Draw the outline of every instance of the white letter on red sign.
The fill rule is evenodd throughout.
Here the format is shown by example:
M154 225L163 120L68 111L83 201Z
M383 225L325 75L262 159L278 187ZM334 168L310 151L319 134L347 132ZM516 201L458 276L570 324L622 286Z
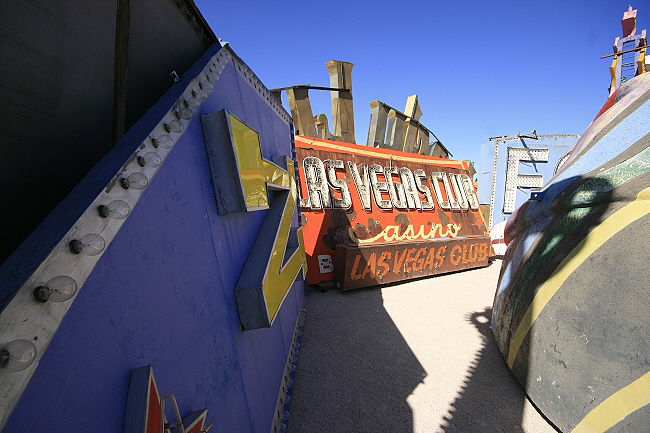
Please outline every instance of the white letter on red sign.
M304 170L308 193L307 199L311 209L327 209L331 208L331 201L329 189L326 178L326 175L323 163L319 158L313 157L306 157L303 161Z

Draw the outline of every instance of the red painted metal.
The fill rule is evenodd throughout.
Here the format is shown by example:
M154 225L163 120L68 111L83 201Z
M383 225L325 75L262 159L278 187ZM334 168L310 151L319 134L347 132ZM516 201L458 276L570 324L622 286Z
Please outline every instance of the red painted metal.
M437 200L431 173L465 176L469 179L469 167L467 162L444 159L300 136L295 136L304 237L308 266L307 282L311 284L334 280L335 268L347 266L356 254L355 249L362 255L386 251L394 252L408 250L404 243L415 243L426 249L425 243L446 244L449 252L458 242L477 243L486 238L489 252L489 236L476 199L474 208L450 210L441 208L440 201L460 200L475 193L473 185L470 180L467 191L459 193L451 186L446 189L443 181L439 181L441 196ZM362 197L355 182L350 162L362 174L362 163L367 167L376 164L385 167L407 168L411 173L421 169L426 176L418 180L432 193L432 209L397 209L393 202L388 209L378 208L376 200L392 200L388 192L380 191L379 196L370 188L370 209L362 207ZM307 187L304 158L317 158L324 163L328 160L343 161L343 168L334 169L335 177L329 181L328 186L315 193ZM330 199L344 199L341 189L336 187L331 180L341 180L345 181L351 200L351 206L347 209L334 209L330 206L313 206L313 195L319 195L316 201L325 204L320 195L330 193ZM430 272L401 272L375 279L372 284L377 284L462 269L462 267L443 267ZM347 282L339 280L344 288L365 286L366 277L363 281ZM417 195L421 202L427 202L426 194L418 187ZM376 173L377 182L386 182L385 173ZM403 182L398 173L392 176L394 185ZM474 262L479 266L485 266L487 259Z
M459 237L452 239L438 239L414 242L385 243L358 246L342 245L337 246L336 255L336 268L335 279L339 288L346 290L394 282L409 279L451 272L479 267L487 266L490 248L490 238L481 236L469 238Z

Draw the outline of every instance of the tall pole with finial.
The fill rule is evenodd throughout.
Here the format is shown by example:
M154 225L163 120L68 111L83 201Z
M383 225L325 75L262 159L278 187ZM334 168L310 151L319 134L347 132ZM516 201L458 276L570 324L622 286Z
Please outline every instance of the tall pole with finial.
M630 5L627 11L625 12L621 21L623 33L623 37L616 37L613 47L615 53L601 58L613 57L612 63L610 67L611 82L609 90L611 95L614 91L624 83L634 77L650 71L650 65L646 57L647 43L646 30L642 30L640 34L636 34L636 23L637 11Z

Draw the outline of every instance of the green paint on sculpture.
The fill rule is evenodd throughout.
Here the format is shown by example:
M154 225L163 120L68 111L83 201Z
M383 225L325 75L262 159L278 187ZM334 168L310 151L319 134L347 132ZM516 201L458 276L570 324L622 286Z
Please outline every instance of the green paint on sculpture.
M507 355L510 337L509 330L514 330L520 324L512 322L515 312L528 309L528 305L520 305L523 293L531 293L531 283L537 276L546 262L557 253L559 248L567 237L573 234L585 220L595 213L604 210L609 204L604 198L608 197L612 190L637 177L650 171L650 148L645 148L637 154L621 163L602 172L588 179L573 192L565 201L553 205L568 212L540 241L540 244L525 262L521 271L520 277L514 280L515 284L507 289L507 298L503 306L503 311L496 330L497 342L502 353ZM532 300L539 287L535 287L530 298Z

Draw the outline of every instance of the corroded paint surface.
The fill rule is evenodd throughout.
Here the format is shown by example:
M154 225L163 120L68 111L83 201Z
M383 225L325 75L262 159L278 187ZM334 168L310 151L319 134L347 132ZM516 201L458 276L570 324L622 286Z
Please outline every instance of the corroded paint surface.
M481 237L467 238L460 237L453 239L438 239L430 241L425 241L373 244L357 246L341 245L337 247L337 265L336 280L339 287L344 290L394 282L409 279L486 266L488 264L490 241L490 237Z

